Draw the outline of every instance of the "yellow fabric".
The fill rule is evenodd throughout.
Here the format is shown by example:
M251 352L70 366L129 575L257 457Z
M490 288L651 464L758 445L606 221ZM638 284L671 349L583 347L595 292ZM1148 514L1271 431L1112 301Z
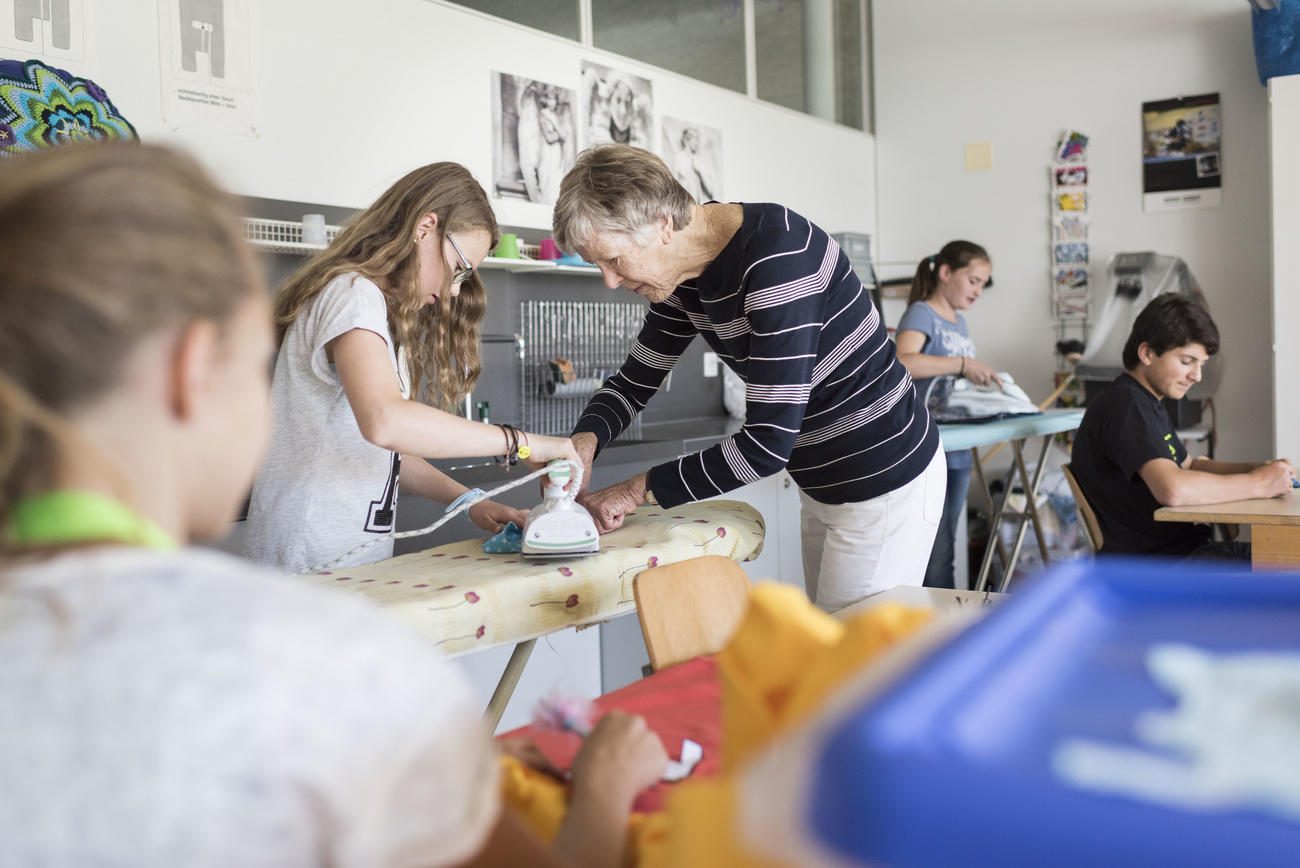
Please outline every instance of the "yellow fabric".
M513 757L503 756L501 760L504 803L539 839L549 843L554 840L560 829L567 809L568 791L564 784L547 775L532 769ZM663 861L669 828L667 813L645 814L635 813L630 816L627 836L625 866L629 868L645 868L670 864Z
M752 591L745 617L727 646L717 654L723 705L723 772L733 771L775 732L791 694L798 686L810 662L822 656L844 638L845 625L812 606L803 591L790 585L763 582Z
M841 682L932 619L933 611L885 604L842 623L814 608L796 588L763 583L752 592L749 611L732 642L717 655L722 684L724 760L722 774L715 780L688 781L677 788L668 797L670 828L668 863L678 868L707 868L721 864L738 868L774 868L778 864L744 849L735 836L735 777L749 759L775 737L810 717Z
M722 698L723 770L720 777L685 781L670 792L667 812L650 815L634 815L630 824L628 865L640 868L777 868L777 864L745 850L734 836L735 775L754 754L778 735L810 717L841 682L930 620L933 611L893 605L880 606L842 623L814 608L797 588L765 582L753 590L745 617L730 643L717 655ZM506 757L504 781L506 803L544 840L553 840L563 818L565 798L564 786Z
M550 561L528 560L517 554L484 554L481 539L467 540L377 562L298 577L311 584L363 594L390 611L447 654L515 643L567 628L595 623L636 609L631 583L643 569L710 554L726 556L738 561L755 558L761 550L764 532L762 514L747 504L730 501L713 501L683 505L669 510L646 505L627 517L622 528L601 537L601 552L591 557Z

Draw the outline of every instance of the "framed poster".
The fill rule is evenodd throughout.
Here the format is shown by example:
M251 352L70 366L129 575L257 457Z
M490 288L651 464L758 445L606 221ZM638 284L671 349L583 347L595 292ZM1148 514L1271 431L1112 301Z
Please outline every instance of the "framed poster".
M1220 148L1222 136L1219 93L1142 103L1144 211L1163 211L1217 207L1221 205L1221 161Z

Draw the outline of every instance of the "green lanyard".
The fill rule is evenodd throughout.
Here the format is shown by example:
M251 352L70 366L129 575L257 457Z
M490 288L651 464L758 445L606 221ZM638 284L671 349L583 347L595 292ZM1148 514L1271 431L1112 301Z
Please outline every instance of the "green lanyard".
M100 541L112 541L161 550L178 548L178 544L174 538L155 523L135 512L116 500L93 492L77 490L57 490L25 498L15 506L4 534L9 542L24 545L48 545Z

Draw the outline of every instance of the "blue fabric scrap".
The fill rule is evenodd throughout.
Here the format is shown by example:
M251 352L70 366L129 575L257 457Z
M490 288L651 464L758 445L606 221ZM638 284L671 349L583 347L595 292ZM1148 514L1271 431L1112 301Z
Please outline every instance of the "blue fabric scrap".
M523 534L522 529L513 522L509 522L501 532L483 542L482 548L485 553L492 554L502 554L521 553Z

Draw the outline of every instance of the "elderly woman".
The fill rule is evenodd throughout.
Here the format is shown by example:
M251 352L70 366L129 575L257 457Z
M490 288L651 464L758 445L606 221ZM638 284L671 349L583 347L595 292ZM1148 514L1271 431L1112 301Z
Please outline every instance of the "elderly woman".
M609 288L625 287L651 301L645 323L626 361L592 398L575 428L572 440L589 467L599 449L619 434L645 405L697 333L746 382L746 422L730 440L581 497L602 531L613 529L643 502L670 506L726 493L786 468L801 490L803 561L808 596L820 607L831 612L871 593L901 584L920 585L942 510L947 470L936 430L896 354L877 311L839 246L806 218L776 204L696 204L660 158L632 146L606 145L583 152L562 182L553 218L556 243L598 265Z

